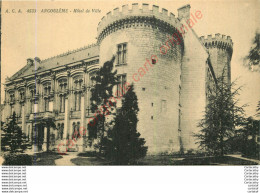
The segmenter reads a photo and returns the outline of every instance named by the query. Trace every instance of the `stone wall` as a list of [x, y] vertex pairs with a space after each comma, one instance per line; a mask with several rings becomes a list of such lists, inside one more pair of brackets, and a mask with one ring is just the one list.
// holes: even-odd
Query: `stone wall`
[[[140, 109], [138, 116], [139, 120], [138, 126], [138, 130], [141, 134], [141, 137], [145, 138], [149, 153], [169, 152], [174, 151], [179, 151], [178, 124], [179, 102], [179, 91], [181, 67], [182, 53], [183, 48], [179, 45], [170, 46], [170, 48], [166, 54], [162, 54], [160, 51], [160, 47], [164, 45], [170, 35], [170, 38], [175, 31], [173, 25], [170, 30], [159, 26], [155, 26], [151, 23], [143, 22], [145, 23], [139, 22], [127, 27], [123, 27], [115, 30], [111, 29], [113, 32], [105, 35], [100, 43], [100, 65], [111, 59], [111, 57], [117, 53], [117, 45], [123, 43], [127, 43], [127, 65], [115, 66], [119, 74], [127, 74], [127, 82], [135, 84], [135, 91], [137, 95]], [[151, 55], [158, 60], [156, 64], [152, 64]], [[145, 69], [145, 74], [140, 75], [140, 68]], [[166, 103], [166, 108], [162, 108], [163, 103]], [[133, 78], [133, 74], [136, 80], [140, 79], [136, 82]], [[149, 61], [153, 66], [152, 68], [149, 64]], [[146, 62], [147, 70], [144, 66]]]

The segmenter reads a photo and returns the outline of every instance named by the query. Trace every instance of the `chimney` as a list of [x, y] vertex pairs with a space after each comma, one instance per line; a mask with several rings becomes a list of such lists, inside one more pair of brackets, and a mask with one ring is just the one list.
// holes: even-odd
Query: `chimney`
[[190, 17], [190, 8], [191, 8], [189, 4], [188, 4], [184, 6], [183, 6], [178, 9], [178, 17], [180, 20], [184, 18], [185, 19], [189, 19]]

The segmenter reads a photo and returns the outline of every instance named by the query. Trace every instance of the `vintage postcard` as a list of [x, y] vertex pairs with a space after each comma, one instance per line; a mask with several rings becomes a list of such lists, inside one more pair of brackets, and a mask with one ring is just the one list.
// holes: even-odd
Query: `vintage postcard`
[[260, 48], [259, 13], [260, 5], [258, 0], [242, 1], [92, 1], [3, 1], [1, 5], [1, 159], [2, 165], [49, 165], [66, 166], [105, 165], [258, 165], [260, 138], [259, 134], [260, 118], [260, 77], [259, 58]]

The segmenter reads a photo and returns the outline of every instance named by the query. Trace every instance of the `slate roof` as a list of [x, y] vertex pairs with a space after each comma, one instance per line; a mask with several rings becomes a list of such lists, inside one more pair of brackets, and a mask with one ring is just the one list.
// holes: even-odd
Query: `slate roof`
[[11, 77], [10, 76], [9, 80], [12, 80], [34, 74], [37, 69], [37, 73], [52, 69], [63, 66], [67, 64], [73, 63], [79, 61], [80, 61], [94, 57], [99, 56], [99, 46], [96, 44], [92, 44], [75, 50], [69, 51], [65, 53], [40, 61], [40, 64], [38, 61], [34, 60], [35, 65], [31, 65], [27, 63], [27, 65], [25, 66], [17, 72]]

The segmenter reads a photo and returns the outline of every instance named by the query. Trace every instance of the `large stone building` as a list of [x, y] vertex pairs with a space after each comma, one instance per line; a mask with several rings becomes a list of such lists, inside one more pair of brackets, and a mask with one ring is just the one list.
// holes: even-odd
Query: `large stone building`
[[[91, 78], [103, 63], [111, 59], [116, 54], [115, 66], [120, 84], [127, 82], [134, 84], [139, 103], [138, 130], [146, 141], [149, 153], [153, 154], [162, 152], [185, 151], [197, 148], [193, 134], [199, 130], [197, 123], [202, 117], [205, 110], [206, 100], [210, 85], [214, 83], [225, 67], [228, 81], [230, 81], [230, 64], [232, 53], [232, 41], [229, 36], [217, 34], [213, 37], [211, 36], [199, 38], [192, 28], [203, 16], [201, 12], [191, 14], [189, 4], [178, 9], [178, 17], [164, 9], [160, 11], [158, 6], [153, 6], [150, 10], [148, 4], [132, 4], [132, 8], [126, 4], [122, 9], [117, 8], [102, 18], [97, 28], [97, 43], [92, 45], [40, 61], [38, 58], [26, 60], [28, 64], [6, 81], [5, 88], [5, 98], [3, 116], [3, 121], [8, 121], [12, 113], [16, 111], [18, 121], [29, 140], [34, 141], [36, 150], [48, 142], [54, 149], [63, 140], [70, 138], [75, 130], [82, 126], [86, 127], [88, 120], [95, 115], [90, 110], [90, 90], [93, 85]], [[41, 126], [43, 120], [49, 120], [54, 119], [57, 130], [50, 128], [50, 131]], [[89, 148], [85, 140], [81, 138], [75, 146], [77, 151], [83, 151]], [[50, 137], [50, 142], [47, 137], [47, 133]]]

